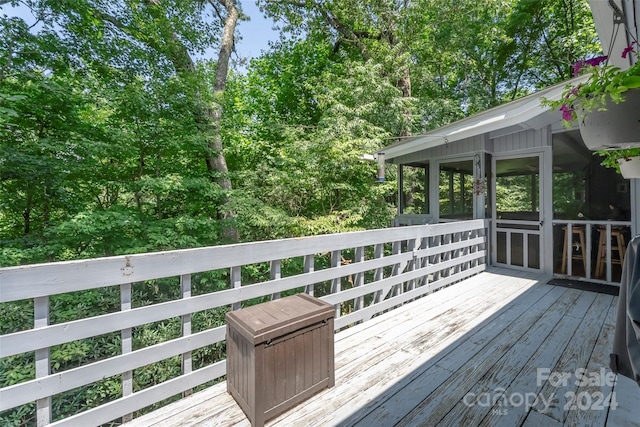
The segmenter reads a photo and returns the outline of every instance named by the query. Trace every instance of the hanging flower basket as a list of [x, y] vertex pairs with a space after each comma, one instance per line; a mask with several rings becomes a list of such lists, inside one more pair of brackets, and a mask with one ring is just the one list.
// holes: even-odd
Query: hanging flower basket
[[637, 157], [621, 158], [617, 160], [620, 166], [620, 171], [623, 177], [627, 179], [640, 178], [640, 156], [635, 156]]
[[617, 104], [610, 99], [606, 102], [605, 110], [600, 111], [596, 110], [586, 111], [582, 108], [577, 109], [577, 113], [581, 136], [587, 148], [594, 151], [599, 150], [640, 147], [640, 89], [632, 89], [624, 93], [624, 100]]

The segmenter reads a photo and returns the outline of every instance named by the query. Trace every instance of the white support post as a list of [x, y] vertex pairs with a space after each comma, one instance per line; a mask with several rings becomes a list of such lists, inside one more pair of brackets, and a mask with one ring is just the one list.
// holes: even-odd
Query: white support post
[[[394, 241], [392, 244], [392, 254], [397, 255], [401, 253], [401, 241]], [[392, 297], [398, 295], [402, 293], [402, 282], [393, 287], [391, 294]], [[393, 264], [391, 276], [397, 276], [401, 274], [400, 268], [401, 264], [399, 263]]]
[[[470, 240], [475, 239], [475, 238], [480, 236], [480, 231], [478, 230], [473, 230], [469, 232], [469, 238]], [[471, 268], [476, 267], [478, 264], [478, 259], [475, 259], [468, 263], [468, 267]], [[478, 251], [478, 245], [471, 245], [473, 246], [469, 246], [469, 253], [474, 253]]]
[[[185, 274], [180, 276], [181, 294], [181, 299], [187, 299], [191, 297], [191, 274]], [[191, 325], [192, 315], [191, 313], [181, 316], [181, 322], [182, 336], [187, 336], [191, 335], [192, 331]], [[182, 354], [182, 374], [185, 375], [192, 372], [192, 352], [189, 351]], [[183, 392], [183, 397], [186, 397], [192, 394], [193, 390], [190, 389]]]
[[[446, 233], [446, 234], [441, 237], [443, 237], [442, 244], [445, 245], [450, 245], [452, 242], [452, 237], [451, 233]], [[451, 260], [452, 256], [452, 251], [448, 250], [443, 253], [443, 254], [441, 258], [442, 261], [447, 261]], [[450, 267], [447, 269], [446, 276], [444, 277], [449, 277], [452, 273], [452, 268], [454, 267]]]
[[[341, 250], [336, 250], [331, 252], [331, 268], [338, 268], [341, 264]], [[332, 279], [331, 292], [332, 294], [337, 293], [341, 291], [341, 287], [342, 277], [337, 277], [339, 278]], [[335, 310], [335, 319], [339, 318], [341, 315], [341, 303], [337, 303]]]
[[525, 232], [525, 233], [522, 234], [523, 241], [522, 246], [523, 244], [523, 267], [528, 268], [529, 268], [529, 250], [528, 252], [529, 246], [529, 234]]
[[[436, 236], [429, 237], [430, 241], [430, 247], [436, 247], [441, 245], [441, 235]], [[439, 263], [441, 259], [441, 255], [439, 254], [429, 256], [431, 266]], [[433, 274], [432, 281], [436, 281], [440, 279], [441, 273], [440, 275], [440, 270], [436, 270]]]
[[[403, 192], [404, 180], [404, 167], [401, 163], [397, 168], [398, 174], [398, 185], [397, 206], [398, 210], [397, 211], [397, 215], [402, 215], [404, 212], [404, 196]], [[396, 226], [400, 226], [397, 223]]]
[[[131, 302], [132, 298], [131, 285], [132, 284], [129, 283], [120, 285], [121, 311], [131, 310], [132, 306]], [[132, 353], [132, 328], [127, 328], [122, 330], [121, 331], [121, 340], [122, 354]], [[122, 391], [123, 397], [133, 394], [133, 371], [127, 371], [122, 373]], [[122, 415], [122, 424], [133, 420], [133, 413]]]
[[[374, 247], [374, 258], [377, 259], [384, 257], [384, 244], [376, 244]], [[374, 282], [378, 282], [384, 278], [384, 267], [380, 267], [375, 270], [374, 275]], [[383, 291], [381, 290], [375, 293], [374, 304], [378, 303], [384, 298]]]
[[605, 265], [606, 271], [606, 280], [611, 283], [612, 278], [612, 274], [611, 261], [612, 257], [611, 250], [612, 229], [610, 224], [606, 224], [606, 261]]
[[[431, 257], [432, 256], [428, 255], [431, 252], [430, 249], [431, 238], [427, 237], [426, 236], [423, 240], [422, 247], [427, 250], [427, 255], [425, 255], [422, 259], [422, 263], [421, 267], [424, 268], [428, 267], [430, 263]], [[429, 277], [429, 275], [425, 275], [423, 278], [422, 282], [422, 286], [428, 286], [430, 282]], [[428, 292], [431, 293], [431, 291]]]
[[567, 256], [566, 262], [567, 264], [567, 269], [566, 271], [568, 276], [572, 276], [573, 250], [573, 232], [572, 230], [573, 226], [570, 222], [567, 225], [567, 232], [566, 236], [567, 240], [566, 244], [567, 246], [566, 250]]
[[[235, 289], [240, 288], [242, 284], [241, 281], [241, 266], [236, 266], [231, 268], [230, 273], [230, 277], [231, 287]], [[233, 311], [241, 309], [243, 303], [237, 302], [232, 304], [231, 310]]]
[[507, 265], [512, 265], [512, 233], [511, 231], [507, 231], [505, 232], [506, 240], [506, 261]]
[[[362, 262], [365, 260], [364, 247], [356, 247], [354, 257], [354, 262]], [[354, 287], [359, 287], [364, 285], [364, 272], [356, 273], [354, 280]], [[357, 297], [354, 301], [354, 311], [360, 310], [360, 309], [364, 308], [364, 301], [363, 297]]]
[[[407, 251], [413, 253], [413, 258], [408, 262], [406, 270], [408, 272], [415, 270], [416, 268], [417, 259], [415, 254], [416, 248], [416, 239], [410, 239], [407, 243]], [[412, 280], [407, 281], [405, 291], [412, 291], [415, 287], [415, 279], [410, 279]]]
[[[465, 241], [469, 241], [473, 232], [474, 231], [466, 231], [462, 233], [461, 234], [461, 240]], [[460, 265], [460, 271], [462, 271], [466, 270], [470, 268], [470, 261], [467, 261]], [[462, 247], [462, 251], [461, 256], [465, 256], [469, 254], [471, 249], [469, 245], [468, 245], [463, 248]]]
[[586, 263], [585, 270], [586, 268], [585, 277], [588, 279], [592, 278], [593, 273], [592, 270], [591, 256], [592, 238], [591, 234], [592, 232], [592, 224], [588, 223], [585, 228], [586, 230]]
[[440, 216], [439, 207], [440, 209], [439, 200], [439, 172], [439, 163], [436, 161], [430, 161], [429, 166], [429, 212], [432, 217], [433, 223], [439, 223]]
[[[270, 263], [270, 280], [277, 280], [281, 278], [281, 260], [272, 260]], [[280, 299], [281, 295], [280, 292], [275, 292], [277, 293], [272, 294], [271, 299], [274, 300]]]
[[[456, 243], [461, 241], [462, 239], [462, 234], [461, 232], [457, 232], [452, 235], [452, 243]], [[452, 267], [452, 271], [451, 274], [455, 274], [461, 271], [462, 267], [461, 264], [456, 264]], [[460, 248], [453, 251], [453, 257], [454, 259], [458, 259], [462, 254], [462, 248]]]
[[[315, 258], [314, 254], [310, 254], [312, 255], [305, 255], [304, 260], [304, 272], [305, 274], [310, 273], [314, 271], [314, 262], [315, 262], [314, 258]], [[305, 293], [306, 293], [311, 296], [314, 296], [314, 284], [311, 284], [306, 286]]]
[[[34, 329], [42, 328], [49, 325], [49, 296], [40, 297], [34, 298]], [[50, 375], [50, 350], [49, 347], [35, 350], [35, 370], [36, 378], [41, 378]], [[50, 424], [51, 420], [51, 397], [46, 397], [36, 401], [37, 419], [37, 425], [38, 427]]]

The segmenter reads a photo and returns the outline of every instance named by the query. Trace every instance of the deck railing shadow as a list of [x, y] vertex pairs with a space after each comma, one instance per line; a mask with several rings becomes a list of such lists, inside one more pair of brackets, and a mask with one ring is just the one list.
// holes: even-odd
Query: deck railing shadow
[[[344, 329], [484, 271], [487, 257], [487, 221], [475, 220], [453, 223], [415, 226], [223, 246], [4, 268], [0, 268], [0, 305], [29, 313], [34, 323], [4, 333], [0, 338], [0, 362], [5, 369], [21, 363], [29, 375], [9, 381], [6, 375], [0, 393], [0, 417], [4, 419], [36, 418], [37, 425], [99, 425], [117, 420], [127, 421], [138, 415], [142, 409], [168, 402], [222, 379], [226, 372], [223, 348], [225, 336], [224, 312], [291, 293], [306, 292], [326, 300], [336, 307], [335, 330]], [[81, 348], [89, 340], [103, 341], [112, 348], [112, 354], [95, 358], [84, 355], [74, 364], [60, 364], [60, 349], [69, 346]], [[93, 403], [78, 398], [80, 392], [94, 384], [115, 389], [117, 395], [110, 400], [93, 397]], [[86, 307], [74, 305], [74, 301], [83, 299], [87, 292], [97, 292], [97, 305], [106, 307], [103, 314], [85, 316]], [[169, 297], [157, 303], [140, 299], [140, 290], [145, 287]], [[75, 395], [77, 409], [69, 413], [60, 413], [61, 401]], [[169, 337], [149, 338], [154, 327], [176, 330]], [[173, 363], [178, 365], [178, 374], [154, 375]], [[142, 385], [144, 375], [154, 378]], [[58, 315], [62, 306], [66, 316]]]

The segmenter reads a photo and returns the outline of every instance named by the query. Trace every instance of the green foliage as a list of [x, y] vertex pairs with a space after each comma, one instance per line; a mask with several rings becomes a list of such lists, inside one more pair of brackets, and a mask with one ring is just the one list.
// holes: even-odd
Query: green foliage
[[606, 150], [600, 150], [596, 153], [603, 158], [601, 164], [606, 167], [614, 169], [620, 174], [620, 165], [618, 161], [620, 159], [631, 159], [629, 158], [640, 156], [640, 148], [624, 148], [626, 149]]
[[[225, 228], [236, 227], [244, 241], [250, 241], [386, 227], [395, 213], [395, 166], [389, 164], [385, 183], [375, 183], [376, 165], [360, 158], [412, 134], [440, 126], [567, 76], [559, 62], [596, 52], [595, 35], [586, 1], [470, 0], [379, 2], [346, 0], [302, 3], [260, 0], [264, 12], [278, 20], [283, 37], [267, 53], [250, 61], [245, 75], [231, 73], [225, 92], [213, 95], [216, 62], [191, 58], [219, 47], [222, 24], [209, 2], [177, 1], [126, 2], [29, 0], [25, 3], [40, 20], [34, 27], [19, 18], [0, 17], [0, 265], [5, 266], [221, 244]], [[119, 293], [114, 288], [51, 296], [51, 322], [59, 323], [120, 310]], [[122, 346], [119, 332], [61, 345], [51, 349], [52, 371], [59, 372], [119, 354]], [[122, 396], [120, 377], [113, 377], [55, 396], [53, 406], [56, 420]], [[179, 282], [174, 278], [135, 283], [132, 287], [134, 308], [179, 298]], [[144, 348], [180, 335], [180, 319], [171, 319], [133, 328], [134, 348]], [[33, 327], [33, 303], [23, 301], [0, 305], [1, 331], [6, 334]], [[181, 374], [178, 356], [135, 370], [134, 389], [139, 390]], [[0, 385], [16, 384], [34, 378], [34, 353], [0, 359]], [[210, 271], [192, 275], [193, 296], [227, 288], [229, 271]], [[226, 307], [192, 314], [192, 330], [196, 332], [224, 325]], [[194, 370], [225, 358], [224, 344], [218, 343], [193, 351]], [[509, 182], [507, 209], [529, 210], [528, 183]], [[205, 159], [217, 154], [209, 142], [219, 131], [230, 175], [225, 176], [207, 167]], [[35, 405], [26, 405], [0, 415], [7, 425], [34, 424]], [[248, 284], [269, 279], [267, 264], [243, 267], [242, 282]], [[282, 261], [282, 276], [301, 273], [305, 265], [302, 258]], [[424, 194], [424, 172], [417, 172], [407, 193]], [[220, 108], [223, 113], [220, 129], [211, 126], [211, 115]], [[330, 264], [329, 253], [315, 257], [317, 270]], [[411, 208], [423, 209], [427, 201], [417, 196]], [[232, 180], [231, 193], [218, 183], [223, 177]], [[316, 286], [318, 296], [329, 291], [331, 282]], [[343, 289], [353, 286], [353, 277], [343, 279]], [[341, 307], [346, 313], [354, 308], [351, 302]], [[345, 263], [354, 254], [344, 252]], [[235, 219], [223, 219], [229, 211]]]
[[496, 200], [500, 202], [496, 207], [498, 213], [503, 212], [536, 212], [539, 210], [538, 199], [532, 191], [532, 179], [538, 179], [534, 176], [526, 175], [518, 175], [516, 176], [503, 176], [497, 178], [496, 191]]
[[586, 116], [590, 111], [605, 110], [608, 100], [618, 103], [624, 101], [625, 93], [630, 90], [640, 88], [640, 63], [637, 63], [624, 71], [618, 67], [610, 65], [588, 65], [584, 67], [589, 78], [584, 82], [574, 85], [568, 85], [558, 100], [543, 99], [544, 103], [554, 109], [563, 109], [563, 121], [568, 128], [574, 120], [578, 119], [577, 109], [584, 111]]

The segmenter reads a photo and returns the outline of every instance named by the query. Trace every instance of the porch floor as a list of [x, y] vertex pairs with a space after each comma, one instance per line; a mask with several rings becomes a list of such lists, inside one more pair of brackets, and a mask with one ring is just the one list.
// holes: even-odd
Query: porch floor
[[[614, 376], [608, 367], [618, 301], [614, 296], [545, 284], [549, 277], [511, 270], [495, 268], [336, 334], [335, 339], [336, 385], [268, 422], [266, 426], [506, 426], [640, 426], [640, 388], [630, 379]], [[246, 426], [250, 424], [237, 404], [227, 393], [224, 382], [130, 422], [126, 426]]]

